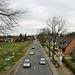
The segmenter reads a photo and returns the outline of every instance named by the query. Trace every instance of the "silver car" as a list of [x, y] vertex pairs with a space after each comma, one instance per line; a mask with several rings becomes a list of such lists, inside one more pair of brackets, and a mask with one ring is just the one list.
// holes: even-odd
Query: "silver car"
[[40, 64], [43, 65], [47, 64], [46, 63], [45, 59], [43, 58], [40, 59]]
[[30, 67], [31, 65], [30, 60], [28, 59], [26, 59], [23, 64], [24, 69], [26, 67]]

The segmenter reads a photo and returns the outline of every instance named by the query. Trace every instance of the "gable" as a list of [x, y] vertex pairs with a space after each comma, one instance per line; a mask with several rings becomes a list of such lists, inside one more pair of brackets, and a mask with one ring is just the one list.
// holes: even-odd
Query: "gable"
[[75, 48], [75, 37], [69, 44], [66, 48], [65, 51], [65, 53], [71, 53]]

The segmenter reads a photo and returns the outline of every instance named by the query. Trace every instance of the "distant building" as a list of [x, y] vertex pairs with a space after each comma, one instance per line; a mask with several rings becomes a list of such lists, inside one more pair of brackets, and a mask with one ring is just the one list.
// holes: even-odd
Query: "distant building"
[[34, 36], [27, 36], [26, 40], [29, 41], [33, 41], [35, 39]]
[[7, 38], [6, 37], [5, 42], [13, 42], [13, 38]]
[[4, 36], [0, 36], [0, 42], [15, 42], [15, 41], [17, 38], [17, 36], [10, 36], [12, 37]]

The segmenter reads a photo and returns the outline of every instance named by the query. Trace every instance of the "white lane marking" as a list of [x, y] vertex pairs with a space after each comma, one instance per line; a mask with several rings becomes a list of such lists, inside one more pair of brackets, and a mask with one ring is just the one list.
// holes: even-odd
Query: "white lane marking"
[[34, 65], [34, 69], [35, 71], [35, 67]]

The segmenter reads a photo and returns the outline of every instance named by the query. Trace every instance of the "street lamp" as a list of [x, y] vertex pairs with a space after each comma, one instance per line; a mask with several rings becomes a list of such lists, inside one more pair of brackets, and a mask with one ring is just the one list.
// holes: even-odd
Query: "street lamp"
[[60, 65], [62, 65], [62, 52], [60, 52]]

